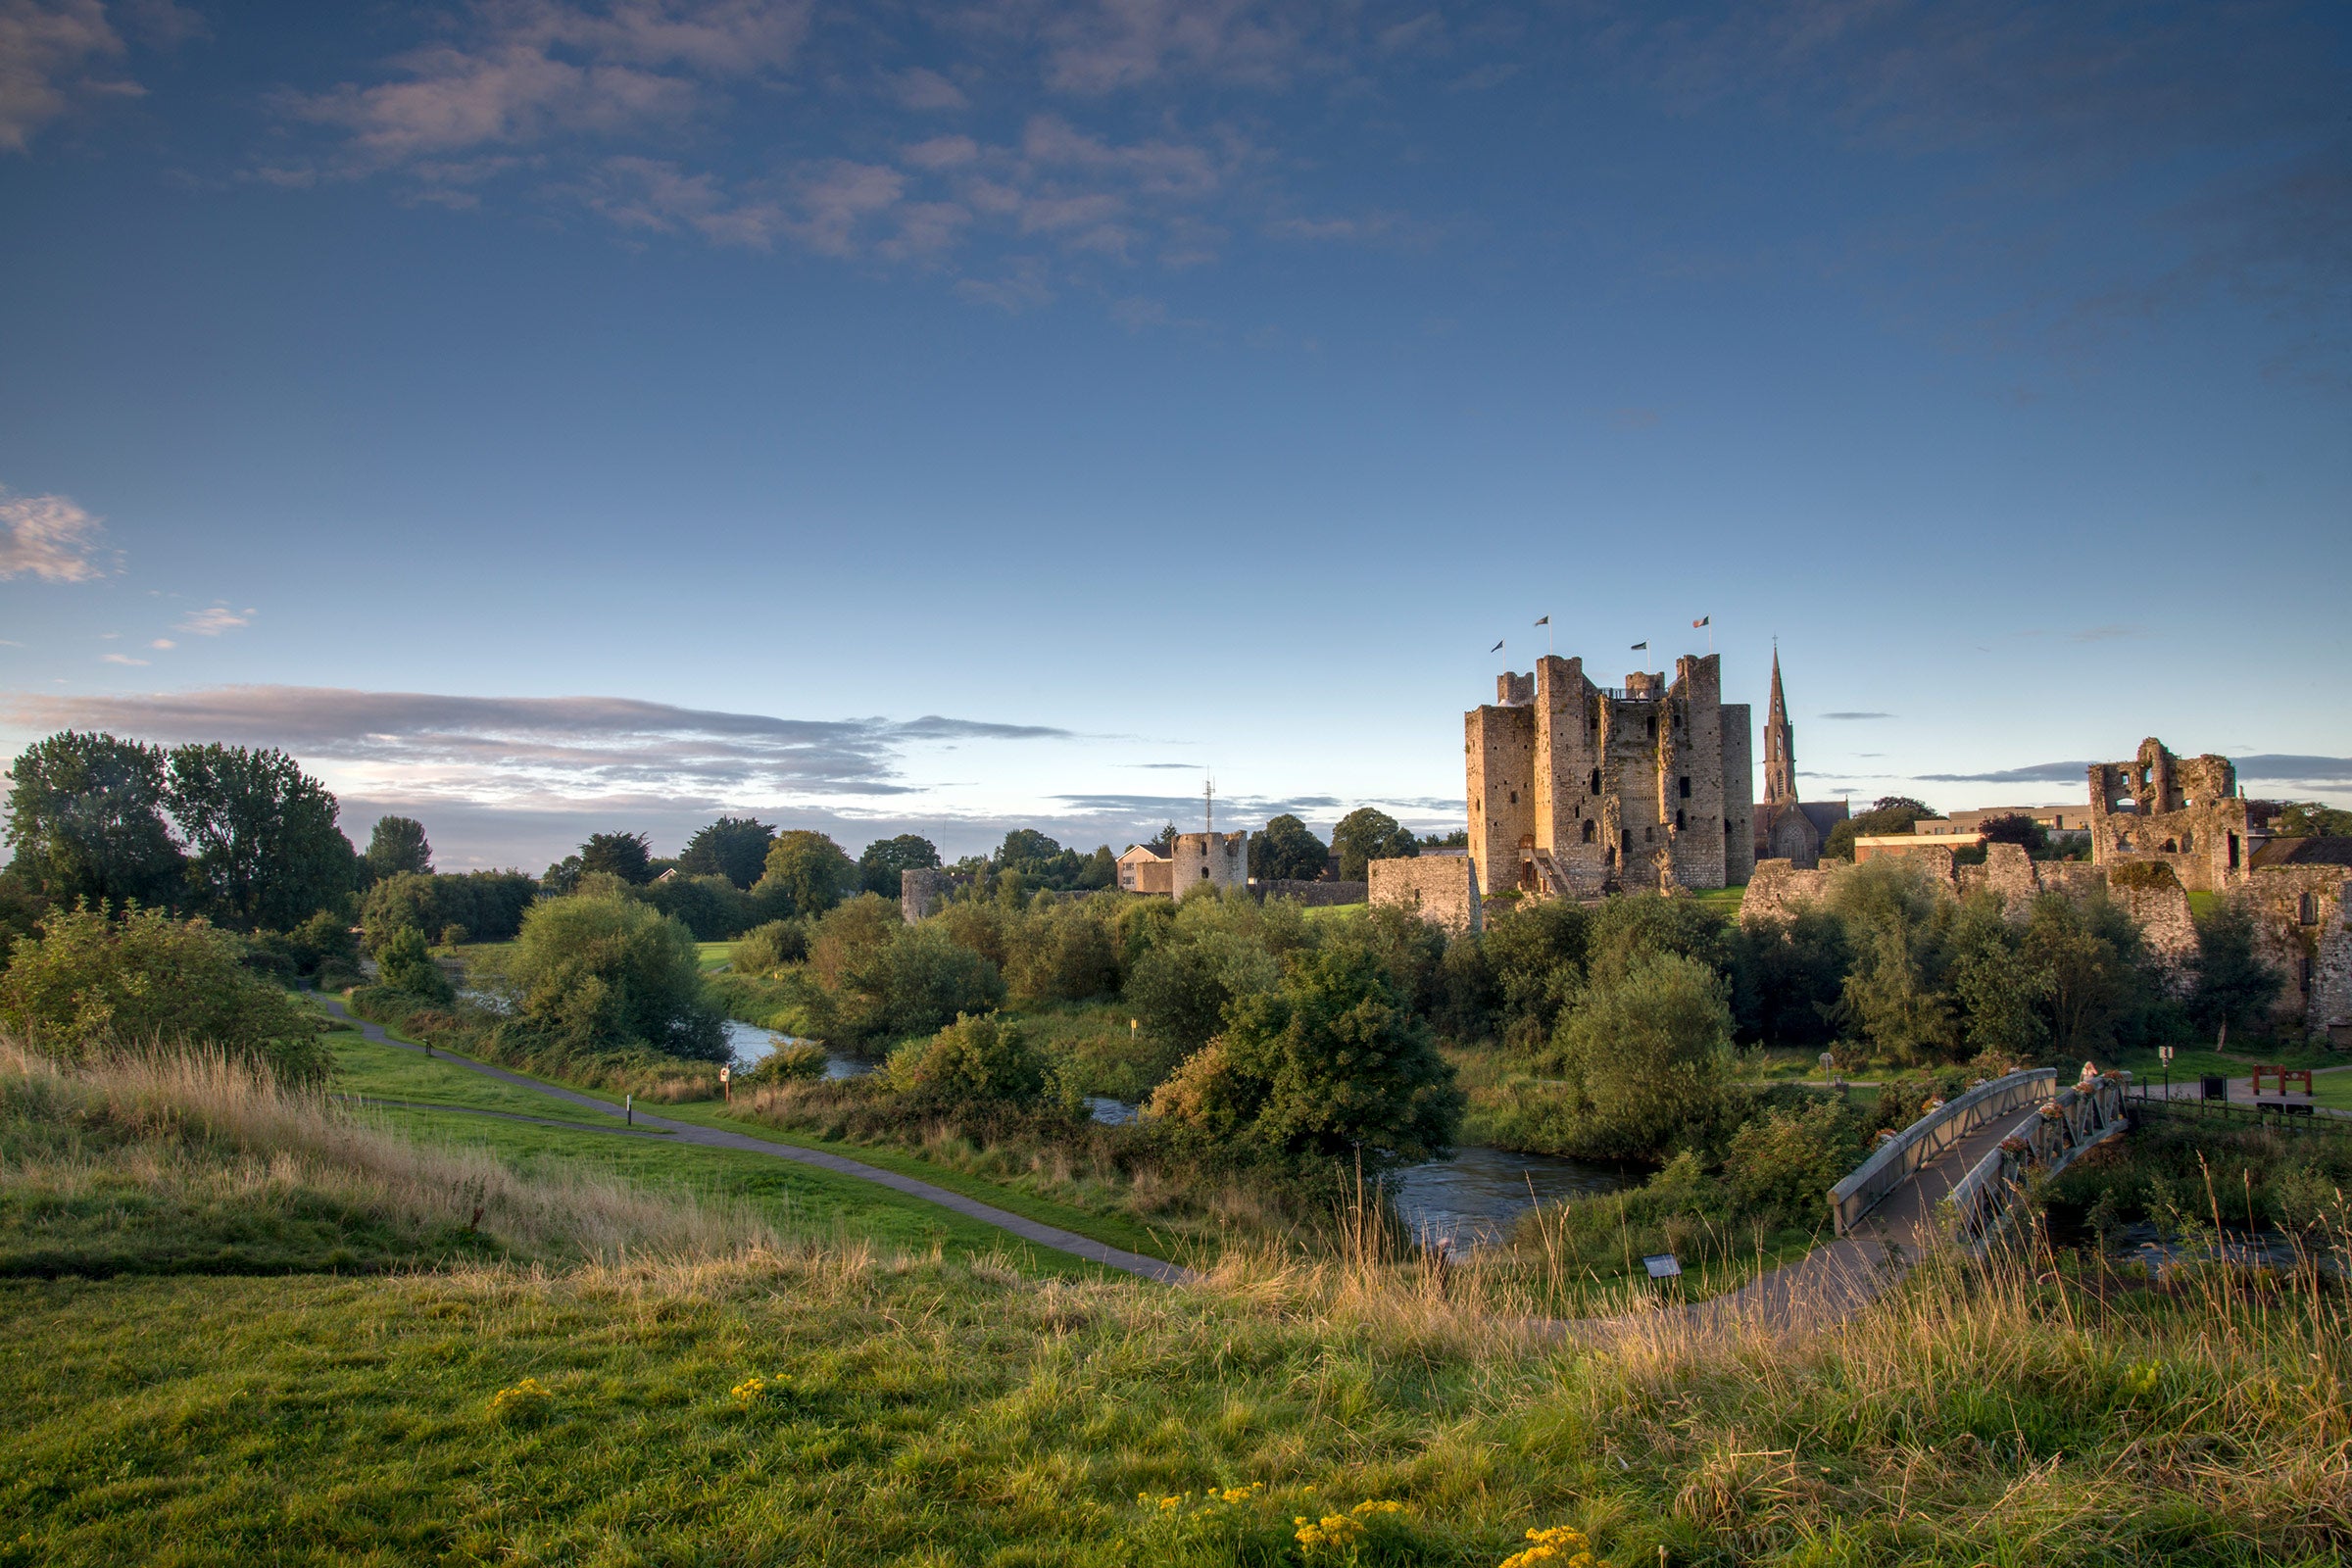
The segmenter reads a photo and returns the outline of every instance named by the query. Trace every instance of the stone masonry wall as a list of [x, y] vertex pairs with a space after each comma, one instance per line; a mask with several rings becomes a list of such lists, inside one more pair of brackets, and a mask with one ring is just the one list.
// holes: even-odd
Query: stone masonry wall
[[[1367, 881], [1314, 881], [1280, 879], [1252, 881], [1250, 891], [1261, 901], [1273, 898], [1288, 899], [1311, 907], [1363, 904], [1368, 901], [1369, 885]], [[1463, 857], [1450, 858], [1467, 863]]]
[[1742, 925], [1754, 925], [1764, 921], [1791, 917], [1797, 906], [1820, 900], [1830, 875], [1829, 868], [1799, 869], [1788, 858], [1759, 859], [1748, 882], [1740, 907], [1739, 918]]
[[1368, 868], [1369, 901], [1375, 906], [1387, 905], [1404, 908], [1453, 934], [1475, 934], [1483, 930], [1483, 906], [1472, 863], [1467, 858], [1451, 856], [1372, 860]]
[[907, 924], [915, 924], [935, 911], [954, 892], [970, 884], [970, 872], [934, 868], [903, 870], [902, 875], [901, 906], [903, 919]]
[[2331, 939], [2338, 950], [2345, 945], [2344, 873], [2342, 866], [2264, 866], [2230, 889], [2226, 897], [2250, 916], [2257, 955], [2283, 980], [2272, 1013], [2275, 1026], [2299, 1027], [2323, 1037], [2336, 1024], [2352, 1026], [2352, 1005], [2333, 992], [2334, 982], [2322, 972], [2342, 958], [2329, 951]]

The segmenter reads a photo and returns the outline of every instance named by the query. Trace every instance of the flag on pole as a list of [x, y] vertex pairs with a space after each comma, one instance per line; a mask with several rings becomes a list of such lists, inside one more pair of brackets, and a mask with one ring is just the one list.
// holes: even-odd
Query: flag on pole
[[1632, 645], [1630, 651], [1646, 651], [1650, 645], [1645, 639], [1644, 641]]
[[1503, 640], [1499, 640], [1490, 651], [1491, 653], [1502, 650], [1504, 644]]
[[1710, 626], [1711, 621], [1711, 616], [1702, 616], [1691, 623], [1693, 629]]
[[1534, 625], [1539, 627], [1547, 626], [1551, 623], [1547, 614], [1535, 621]]

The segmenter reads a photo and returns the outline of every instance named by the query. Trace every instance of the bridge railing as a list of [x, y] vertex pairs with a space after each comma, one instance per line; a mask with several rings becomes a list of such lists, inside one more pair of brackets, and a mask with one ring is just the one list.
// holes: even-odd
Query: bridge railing
[[2038, 1111], [1981, 1159], [1952, 1189], [1952, 1241], [1971, 1253], [1982, 1252], [2005, 1230], [2032, 1176], [2057, 1173], [2082, 1152], [2123, 1132], [2128, 1126], [2127, 1101], [2131, 1074], [2118, 1072], [2082, 1081], [2040, 1104]]
[[1988, 1120], [2023, 1110], [2052, 1096], [2058, 1074], [2054, 1068], [2034, 1068], [2014, 1072], [1973, 1088], [1922, 1117], [1884, 1144], [1854, 1171], [1829, 1191], [1838, 1233], [1843, 1235], [1887, 1195]]

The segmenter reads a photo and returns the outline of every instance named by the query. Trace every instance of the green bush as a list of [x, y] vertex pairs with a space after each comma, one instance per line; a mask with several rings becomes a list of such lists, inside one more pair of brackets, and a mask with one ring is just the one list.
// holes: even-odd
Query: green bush
[[994, 1015], [960, 1015], [927, 1040], [907, 1042], [892, 1054], [884, 1073], [891, 1090], [921, 1102], [958, 1109], [973, 1104], [1016, 1106], [1030, 1105], [1044, 1097], [1052, 1080], [1047, 1064], [1016, 1021]]
[[730, 967], [738, 976], [764, 977], [786, 964], [806, 959], [808, 952], [807, 928], [798, 920], [771, 920], [752, 928], [736, 940], [730, 951]]
[[200, 918], [180, 922], [158, 910], [134, 909], [114, 921], [101, 909], [84, 908], [48, 915], [37, 940], [19, 938], [0, 981], [0, 1020], [37, 1050], [68, 1060], [120, 1049], [216, 1049], [235, 1058], [265, 1066], [281, 1079], [306, 1082], [322, 1079], [330, 1059], [308, 1014], [281, 989], [248, 971], [241, 943]]
[[823, 1047], [810, 1042], [801, 1041], [782, 1044], [740, 1076], [736, 1081], [756, 1087], [823, 1078], [828, 1064], [828, 1055]]
[[1661, 1159], [1671, 1151], [1706, 1142], [1734, 1109], [1735, 1094], [1730, 1013], [1720, 977], [1700, 959], [1667, 952], [1636, 957], [1613, 979], [1595, 983], [1555, 1036], [1551, 1062], [1564, 1083], [1564, 1100], [1572, 1117], [1573, 1152], [1600, 1158]]
[[380, 984], [427, 1004], [446, 1004], [453, 999], [455, 989], [431, 957], [423, 933], [414, 926], [398, 929], [382, 945], [376, 953]]
[[498, 968], [514, 995], [517, 1014], [499, 1030], [525, 1051], [549, 1050], [564, 1057], [593, 1058], [641, 1049], [662, 1055], [717, 1062], [729, 1057], [722, 1019], [706, 999], [694, 938], [684, 927], [626, 896], [575, 896], [539, 902], [527, 913], [515, 948]]

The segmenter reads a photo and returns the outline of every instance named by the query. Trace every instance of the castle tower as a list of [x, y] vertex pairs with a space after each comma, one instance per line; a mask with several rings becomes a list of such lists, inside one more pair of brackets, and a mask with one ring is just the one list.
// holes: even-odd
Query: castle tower
[[1798, 799], [1794, 778], [1791, 729], [1788, 723], [1781, 671], [1776, 646], [1774, 652], [1768, 716], [1764, 731], [1764, 802], [1769, 805], [1794, 804]]

